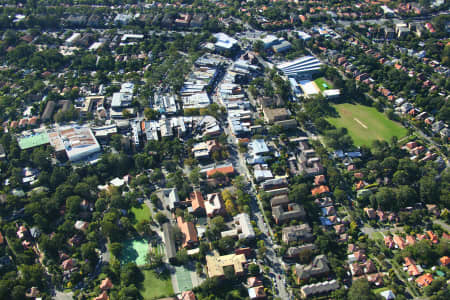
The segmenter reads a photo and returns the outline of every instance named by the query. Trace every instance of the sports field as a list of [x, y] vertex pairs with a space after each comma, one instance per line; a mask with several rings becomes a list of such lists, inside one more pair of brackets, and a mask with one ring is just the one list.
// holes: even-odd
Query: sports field
[[399, 123], [389, 120], [384, 114], [377, 111], [374, 107], [370, 107], [345, 103], [346, 104], [333, 105], [341, 117], [337, 118], [327, 118], [327, 120], [337, 128], [346, 127], [356, 146], [364, 145], [369, 146], [376, 140], [384, 140], [389, 141], [394, 136], [401, 138], [407, 134], [407, 130]]
[[324, 92], [322, 91], [327, 90], [333, 88], [330, 84], [330, 83], [326, 81], [323, 77], [321, 77], [314, 80], [314, 81], [317, 85], [321, 92]]
[[149, 244], [148, 240], [144, 239], [140, 239], [138, 240], [129, 240], [123, 243], [123, 248], [121, 260], [122, 264], [125, 264], [129, 262], [135, 262], [137, 266], [145, 265], [146, 261], [146, 257], [149, 248]]

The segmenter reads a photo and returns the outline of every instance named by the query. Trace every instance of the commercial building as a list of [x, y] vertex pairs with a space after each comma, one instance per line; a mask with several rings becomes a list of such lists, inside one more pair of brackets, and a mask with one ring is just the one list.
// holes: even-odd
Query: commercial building
[[311, 78], [315, 74], [319, 72], [321, 67], [321, 62], [313, 56], [306, 56], [292, 61], [279, 64], [275, 67], [278, 69], [285, 75], [289, 77], [294, 77], [299, 79], [304, 78]]
[[201, 93], [196, 93], [191, 95], [182, 97], [183, 105], [183, 109], [188, 109], [193, 108], [195, 109], [204, 108], [210, 105], [211, 102], [209, 97], [207, 93], [205, 92], [199, 92]]
[[227, 267], [233, 267], [234, 273], [238, 276], [244, 274], [244, 265], [247, 261], [245, 254], [232, 254], [221, 256], [215, 251], [214, 256], [210, 255], [206, 256], [207, 269], [208, 277], [212, 278], [213, 277], [222, 277], [225, 275], [224, 268]]
[[238, 43], [238, 41], [224, 33], [217, 33], [213, 35], [217, 40], [215, 44], [215, 49], [218, 51], [232, 50], [233, 48], [237, 47]]
[[71, 126], [57, 127], [56, 130], [48, 133], [51, 145], [55, 148], [55, 152], [57, 156], [64, 153], [69, 161], [78, 161], [84, 159], [93, 154], [100, 152], [101, 148], [92, 131], [89, 127]]

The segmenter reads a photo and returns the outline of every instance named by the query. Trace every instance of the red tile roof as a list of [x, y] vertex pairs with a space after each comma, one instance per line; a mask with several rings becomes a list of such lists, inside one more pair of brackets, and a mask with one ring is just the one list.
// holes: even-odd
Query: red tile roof
[[224, 167], [212, 169], [207, 171], [207, 177], [211, 177], [213, 175], [218, 172], [226, 175], [231, 174], [233, 174], [235, 171], [233, 167], [234, 166], [226, 166], [228, 167]]
[[428, 273], [421, 276], [416, 279], [416, 282], [419, 286], [423, 287], [427, 286], [432, 283], [433, 279], [432, 275]]
[[182, 246], [184, 247], [189, 246], [190, 243], [194, 243], [198, 242], [197, 232], [193, 223], [191, 222], [185, 222], [181, 216], [177, 218], [177, 220], [178, 226], [183, 234], [183, 239]]
[[450, 264], [450, 258], [447, 256], [443, 256], [445, 257], [441, 257], [440, 260], [441, 265], [446, 266]]

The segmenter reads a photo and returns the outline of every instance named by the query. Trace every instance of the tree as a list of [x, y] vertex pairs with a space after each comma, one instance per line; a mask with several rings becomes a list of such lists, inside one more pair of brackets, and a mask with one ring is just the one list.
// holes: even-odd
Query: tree
[[163, 255], [159, 253], [156, 251], [149, 251], [146, 256], [146, 259], [147, 265], [148, 263], [151, 268], [156, 268], [160, 266], [163, 262]]
[[189, 261], [189, 257], [186, 249], [182, 249], [178, 251], [176, 255], [176, 260], [178, 264], [185, 264]]
[[167, 218], [163, 213], [160, 212], [157, 212], [155, 215], [155, 218], [157, 222], [161, 225], [169, 220]]
[[248, 268], [249, 273], [254, 276], [258, 275], [260, 273], [260, 269], [258, 265], [256, 264], [250, 264]]
[[122, 244], [117, 242], [113, 243], [111, 243], [110, 248], [111, 253], [116, 257], [119, 258], [121, 255], [123, 248]]
[[148, 107], [144, 109], [144, 114], [146, 119], [149, 120], [158, 120], [160, 116], [160, 114], [159, 112], [154, 110], [151, 108]]
[[349, 290], [348, 295], [348, 300], [373, 300], [377, 299], [377, 297], [372, 291], [370, 287], [369, 283], [366, 278], [362, 278], [364, 279], [359, 279], [353, 282], [353, 283]]

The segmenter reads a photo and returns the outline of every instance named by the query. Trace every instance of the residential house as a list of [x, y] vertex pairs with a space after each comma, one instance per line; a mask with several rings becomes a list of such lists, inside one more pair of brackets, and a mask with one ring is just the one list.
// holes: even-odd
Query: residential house
[[384, 238], [384, 240], [385, 246], [391, 249], [393, 248], [395, 244], [394, 245], [394, 241], [393, 241], [391, 236], [390, 235], [386, 235]]
[[189, 198], [186, 199], [186, 201], [191, 203], [192, 212], [197, 215], [204, 215], [205, 211], [205, 202], [202, 193], [200, 192], [202, 191], [196, 190], [191, 193], [190, 194]]
[[433, 278], [431, 274], [427, 273], [419, 277], [415, 280], [417, 284], [421, 287], [425, 287], [431, 284], [433, 280]]
[[364, 208], [364, 211], [369, 219], [374, 219], [376, 218], [376, 214], [374, 209], [370, 208], [366, 208], [368, 207]]
[[401, 237], [397, 235], [395, 235], [393, 239], [394, 243], [396, 244], [398, 248], [402, 250], [406, 248], [406, 244], [402, 237]]
[[317, 187], [316, 187], [311, 190], [311, 192], [312, 196], [316, 197], [317, 196], [324, 195], [322, 194], [328, 193], [330, 192], [329, 187], [324, 185], [322, 185]]

